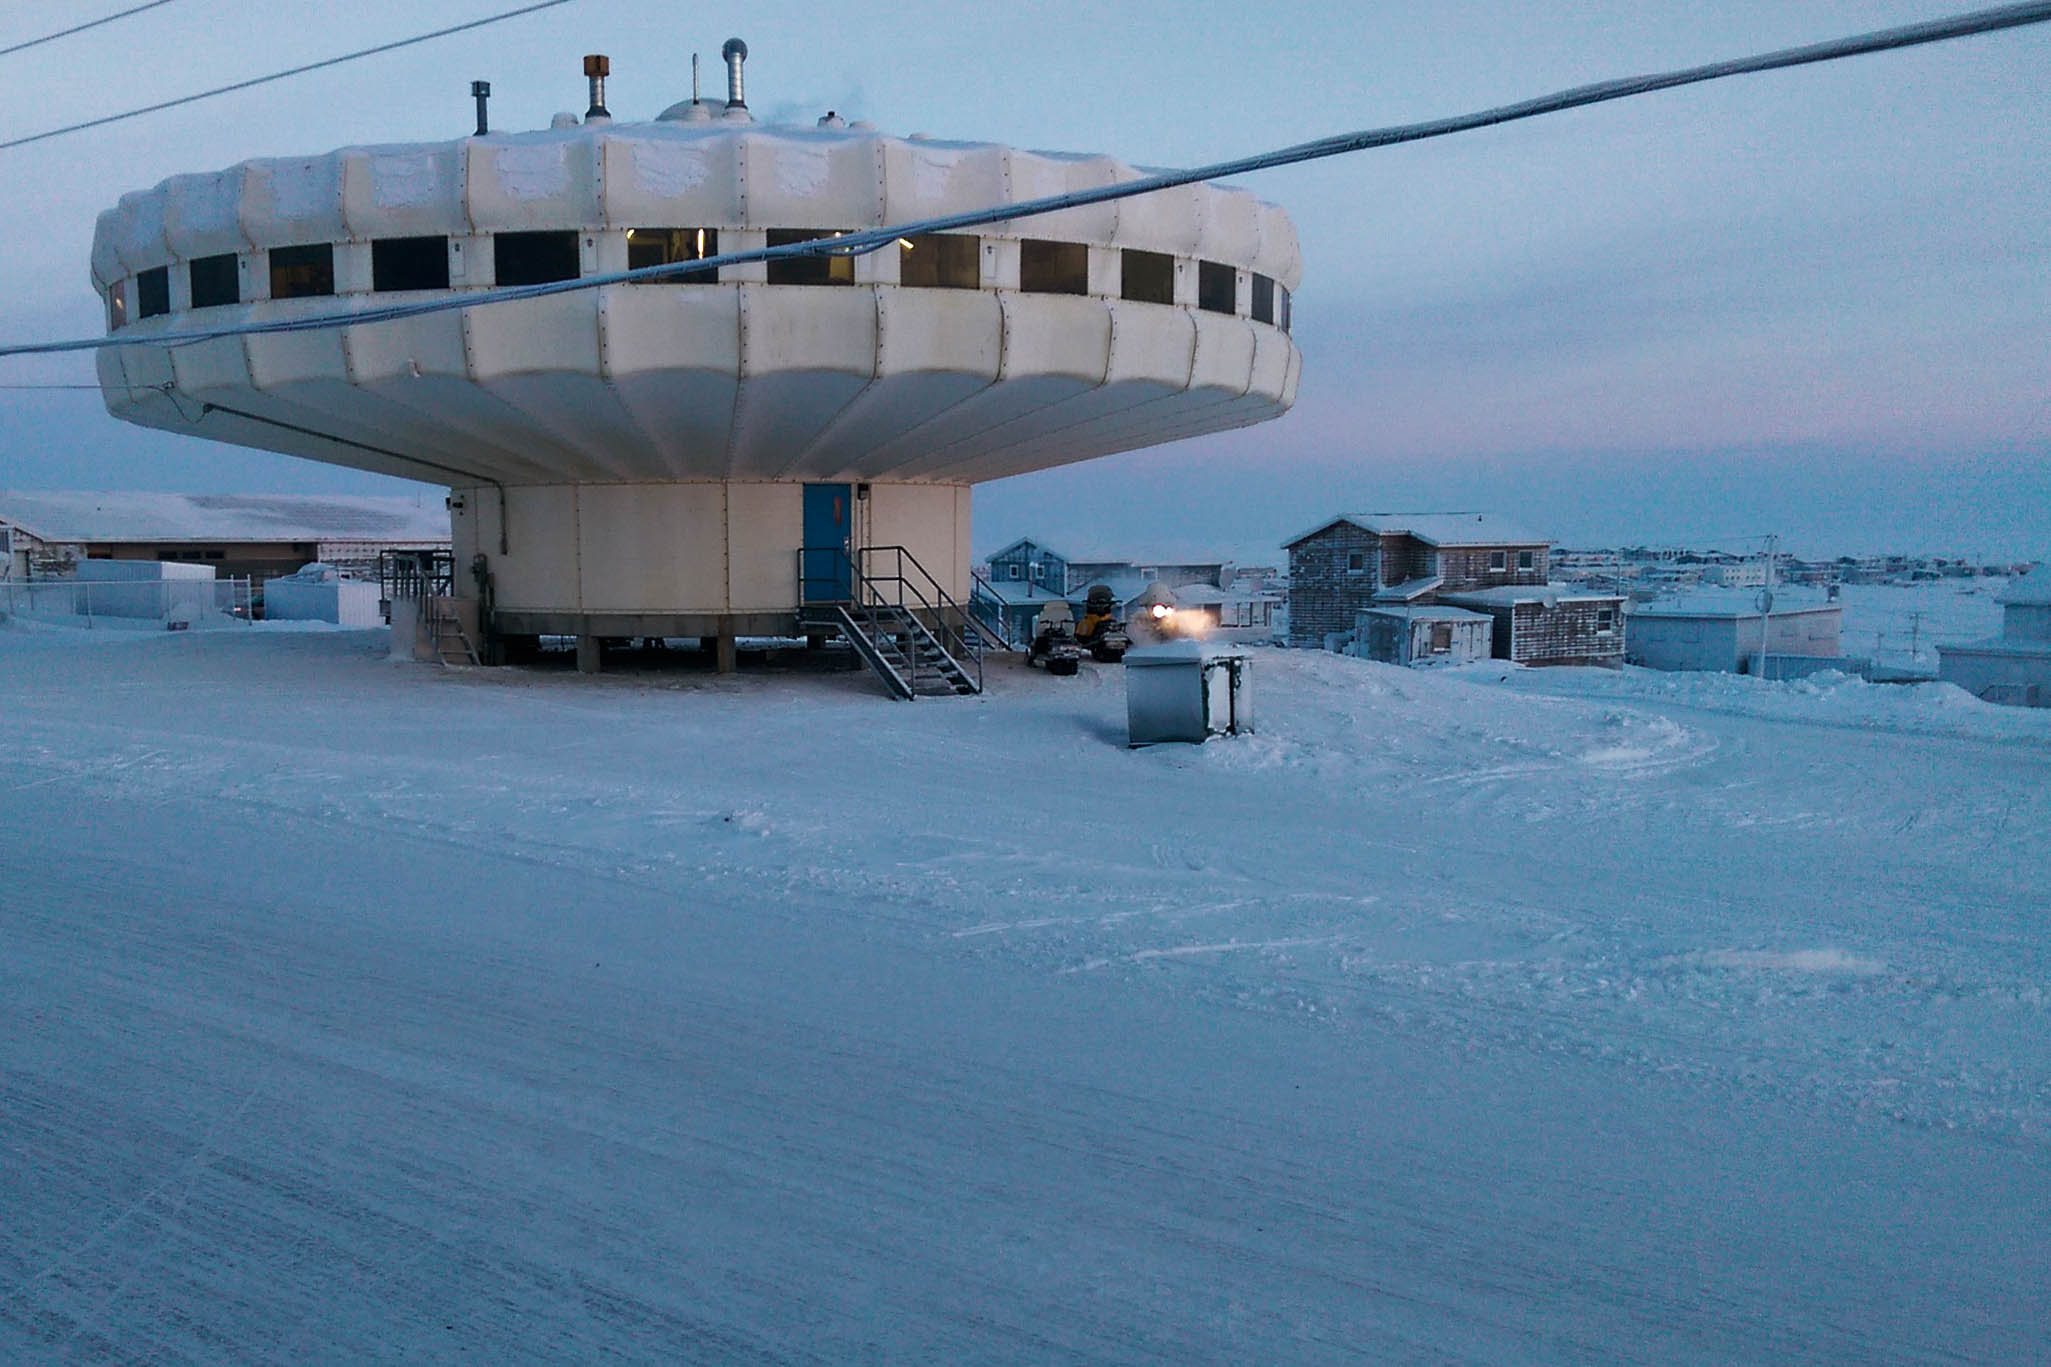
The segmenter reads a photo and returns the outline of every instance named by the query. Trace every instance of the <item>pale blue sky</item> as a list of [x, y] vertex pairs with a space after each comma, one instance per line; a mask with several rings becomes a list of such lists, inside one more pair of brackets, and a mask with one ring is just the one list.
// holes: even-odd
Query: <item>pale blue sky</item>
[[[1269, 173], [1246, 183], [1293, 214], [1305, 248], [1297, 332], [1307, 360], [1297, 409], [1278, 423], [979, 488], [978, 543], [1025, 532], [1094, 546], [1193, 541], [1248, 555], [1335, 508], [1495, 507], [1576, 543], [1708, 540], [1773, 531], [1814, 552], [1894, 547], [2012, 555], [2051, 554], [2051, 33], [2033, 30], [1665, 94], [1506, 128]], [[100, 323], [86, 268], [94, 215], [125, 190], [251, 157], [462, 134], [472, 76], [493, 81], [495, 126], [533, 127], [582, 104], [581, 54], [609, 52], [614, 115], [646, 118], [686, 92], [693, 48], [715, 82], [719, 43], [736, 32], [750, 42], [749, 95], [758, 115], [811, 118], [829, 106], [889, 129], [1117, 154], [1141, 163], [1189, 165], [1346, 129], [1457, 112], [1610, 75], [1675, 66], [1953, 12], [1943, 0], [1716, 3], [1140, 4], [657, 6], [584, 0], [538, 16], [178, 111], [0, 154], [0, 336], [90, 334]], [[491, 12], [498, 3], [257, 6], [245, 0], [184, 0], [110, 27], [0, 61], [0, 129], [33, 131]], [[151, 433], [108, 419], [95, 394], [0, 391], [0, 486], [370, 490], [408, 486], [287, 458]], [[89, 361], [0, 362], [0, 382], [89, 379]], [[60, 25], [53, 11], [19, 6], [0, 18], [0, 46]]]

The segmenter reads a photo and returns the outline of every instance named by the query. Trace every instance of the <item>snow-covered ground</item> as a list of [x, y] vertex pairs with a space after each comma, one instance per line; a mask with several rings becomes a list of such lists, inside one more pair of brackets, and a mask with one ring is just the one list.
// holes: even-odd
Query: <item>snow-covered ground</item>
[[449, 672], [386, 661], [381, 633], [256, 630], [156, 637], [0, 629], [0, 1361], [1297, 1362], [2031, 1362], [2051, 1352], [2051, 714], [1993, 708], [1946, 687], [1491, 668], [1413, 673], [1318, 653], [1256, 652], [1257, 735], [1195, 748], [1124, 749], [1121, 672], [1059, 680], [999, 665], [983, 698], [892, 704], [862, 674]]

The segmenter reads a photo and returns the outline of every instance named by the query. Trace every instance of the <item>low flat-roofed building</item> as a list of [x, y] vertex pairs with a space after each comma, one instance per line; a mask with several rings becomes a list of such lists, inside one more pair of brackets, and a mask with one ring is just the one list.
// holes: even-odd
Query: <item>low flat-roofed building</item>
[[2051, 564], [2046, 564], [2019, 579], [1997, 597], [2005, 612], [2001, 635], [1962, 645], [1939, 645], [1939, 677], [1987, 701], [2020, 706], [2051, 707]]
[[450, 546], [450, 517], [442, 499], [343, 495], [201, 494], [131, 491], [0, 491], [0, 573], [19, 579], [68, 575], [79, 560], [192, 562], [211, 566], [220, 577], [246, 577], [256, 584], [318, 561], [374, 580], [380, 551], [388, 549], [442, 550]]
[[[1711, 590], [1640, 604], [1631, 611], [1629, 662], [1651, 668], [1676, 671], [1752, 672], [1756, 658], [1841, 659], [1842, 606], [1814, 596], [1774, 595], [1769, 606], [1765, 590]], [[1845, 661], [1848, 672], [1858, 672], [1859, 662]]]
[[1352, 652], [1362, 658], [1410, 667], [1462, 664], [1491, 658], [1494, 619], [1490, 614], [1442, 604], [1420, 605], [1392, 605], [1362, 611], [1356, 627]]

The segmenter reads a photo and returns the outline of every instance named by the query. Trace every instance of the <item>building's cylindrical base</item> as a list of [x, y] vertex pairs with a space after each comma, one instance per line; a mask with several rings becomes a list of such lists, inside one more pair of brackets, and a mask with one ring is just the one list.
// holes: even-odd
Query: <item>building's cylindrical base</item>
[[[469, 567], [482, 561], [497, 634], [609, 637], [719, 637], [798, 634], [805, 606], [853, 597], [859, 588], [917, 603], [913, 585], [935, 588], [957, 602], [968, 599], [970, 584], [970, 487], [956, 484], [736, 482], [476, 486], [454, 490], [450, 500], [456, 564]], [[458, 573], [458, 592], [476, 596], [485, 586], [474, 574]]]

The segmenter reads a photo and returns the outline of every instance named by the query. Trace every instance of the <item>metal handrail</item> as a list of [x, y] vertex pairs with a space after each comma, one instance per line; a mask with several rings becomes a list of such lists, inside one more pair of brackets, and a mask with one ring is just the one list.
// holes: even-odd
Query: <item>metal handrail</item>
[[[839, 607], [864, 616], [872, 632], [882, 626], [879, 609], [894, 608], [904, 612], [917, 630], [960, 667], [973, 670], [976, 689], [980, 692], [984, 682], [981, 640], [966, 628], [974, 614], [950, 596], [912, 552], [900, 545], [860, 547], [852, 551], [843, 546], [803, 547], [797, 552], [800, 612], [809, 607]], [[812, 557], [831, 557], [832, 574], [811, 573]], [[887, 554], [892, 557], [889, 574], [876, 571], [875, 562]], [[812, 597], [812, 588], [824, 584], [834, 591], [831, 596]]]

